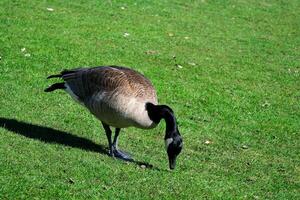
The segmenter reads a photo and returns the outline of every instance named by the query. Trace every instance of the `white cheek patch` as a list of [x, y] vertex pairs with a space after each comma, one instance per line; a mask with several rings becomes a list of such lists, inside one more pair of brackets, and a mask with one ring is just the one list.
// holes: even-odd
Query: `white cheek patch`
[[182, 148], [183, 146], [183, 142], [180, 142], [182, 143], [178, 146]]
[[167, 138], [165, 141], [165, 148], [168, 149], [168, 146], [173, 142], [173, 138]]

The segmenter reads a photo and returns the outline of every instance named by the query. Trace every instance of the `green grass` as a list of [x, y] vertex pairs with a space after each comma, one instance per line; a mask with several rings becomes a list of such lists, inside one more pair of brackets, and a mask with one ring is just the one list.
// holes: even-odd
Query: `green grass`
[[[296, 0], [282, 1], [278, 0], [194, 1], [47, 1], [15, 1], [1, 0], [0, 5], [0, 194], [1, 199], [176, 199], [300, 199], [299, 137], [300, 131], [300, 2]], [[103, 129], [95, 118], [63, 92], [44, 93], [43, 89], [53, 82], [44, 78], [65, 68], [105, 65], [109, 64], [129, 66], [141, 72], [151, 79], [157, 90], [160, 102], [169, 105], [175, 110], [185, 145], [175, 171], [169, 171], [164, 145], [164, 122], [152, 130], [147, 131], [131, 128], [122, 131], [120, 146], [127, 151], [132, 153], [137, 161], [149, 163], [154, 167], [144, 169], [137, 163], [126, 163], [108, 157], [105, 153], [107, 142]], [[46, 9], [53, 8], [53, 12]], [[211, 143], [205, 144], [208, 139]]]

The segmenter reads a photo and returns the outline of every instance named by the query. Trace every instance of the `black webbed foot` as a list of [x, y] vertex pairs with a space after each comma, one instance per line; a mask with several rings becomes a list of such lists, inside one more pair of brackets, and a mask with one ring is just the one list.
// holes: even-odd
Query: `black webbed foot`
[[114, 149], [113, 152], [113, 156], [119, 159], [127, 161], [133, 161], [133, 158], [132, 160], [131, 155], [123, 151], [116, 149]]

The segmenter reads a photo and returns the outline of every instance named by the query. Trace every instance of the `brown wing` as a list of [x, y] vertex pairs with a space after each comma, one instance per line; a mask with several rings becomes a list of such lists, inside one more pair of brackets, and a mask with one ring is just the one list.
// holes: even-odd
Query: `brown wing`
[[105, 67], [85, 68], [64, 71], [61, 73], [64, 80], [69, 86], [72, 91], [82, 100], [92, 96], [93, 94], [104, 91], [109, 92], [116, 91], [125, 95], [132, 96], [139, 98], [145, 98], [156, 99], [156, 95], [155, 90], [153, 86], [149, 80], [141, 74], [131, 69], [123, 67], [113, 66], [105, 66]]
[[[122, 67], [117, 67], [115, 66], [113, 67], [123, 72], [125, 76], [124, 77], [125, 84], [123, 85], [128, 85], [127, 87], [131, 93], [130, 95], [132, 95], [139, 98], [156, 98], [156, 93], [154, 88], [151, 82], [144, 76], [138, 72], [134, 70], [128, 68]], [[130, 89], [128, 88], [129, 86], [130, 88]]]

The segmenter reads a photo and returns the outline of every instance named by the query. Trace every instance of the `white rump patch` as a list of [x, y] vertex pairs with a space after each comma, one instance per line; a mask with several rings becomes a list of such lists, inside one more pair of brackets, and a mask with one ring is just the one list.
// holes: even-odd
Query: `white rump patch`
[[165, 141], [165, 146], [167, 150], [168, 148], [168, 146], [173, 142], [173, 138], [167, 138]]
[[79, 97], [73, 93], [73, 92], [69, 86], [67, 86], [69, 85], [65, 83], [65, 87], [66, 87], [65, 91], [78, 103], [83, 104], [79, 99]]

